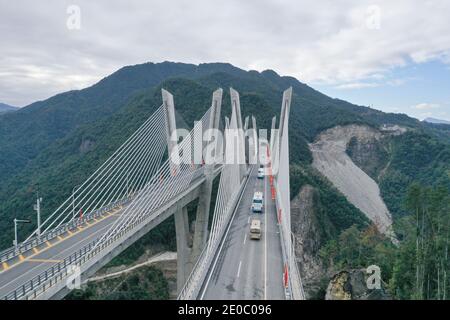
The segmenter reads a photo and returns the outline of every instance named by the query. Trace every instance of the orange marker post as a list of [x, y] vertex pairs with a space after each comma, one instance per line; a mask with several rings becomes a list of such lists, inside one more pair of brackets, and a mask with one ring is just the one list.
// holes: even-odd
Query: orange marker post
[[288, 288], [288, 278], [289, 280], [288, 273], [288, 269], [287, 264], [285, 264], [284, 273], [284, 284], [285, 288]]

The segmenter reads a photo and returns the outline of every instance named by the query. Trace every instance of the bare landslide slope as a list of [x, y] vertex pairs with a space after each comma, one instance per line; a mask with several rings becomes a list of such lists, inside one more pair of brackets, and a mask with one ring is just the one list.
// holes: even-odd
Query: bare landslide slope
[[369, 142], [375, 140], [380, 140], [385, 134], [398, 134], [398, 131], [392, 131], [385, 133], [365, 125], [348, 125], [346, 126], [337, 126], [327, 130], [318, 135], [314, 143], [309, 145], [311, 151], [313, 155], [313, 166], [331, 181], [341, 193], [345, 195], [348, 200], [365, 214], [372, 222], [376, 224], [380, 232], [390, 237], [394, 237], [392, 229], [392, 218], [390, 213], [380, 194], [380, 190], [378, 184], [367, 174], [353, 162], [346, 152], [347, 147], [351, 139], [355, 137], [358, 141]]

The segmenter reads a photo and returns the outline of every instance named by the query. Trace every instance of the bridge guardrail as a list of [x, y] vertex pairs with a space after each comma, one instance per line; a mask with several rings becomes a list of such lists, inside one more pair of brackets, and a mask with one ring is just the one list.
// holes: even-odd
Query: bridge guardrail
[[[178, 295], [177, 300], [189, 300], [196, 299], [200, 293], [201, 287], [205, 278], [207, 274], [207, 270], [211, 265], [212, 259], [216, 256], [209, 253], [216, 252], [221, 242], [223, 237], [221, 237], [219, 242], [218, 241], [209, 248], [209, 240], [205, 245], [199, 257], [183, 287]], [[238, 203], [238, 198], [242, 194], [248, 180], [248, 174], [245, 179], [242, 183], [235, 199], [230, 207], [233, 213], [234, 212]], [[230, 222], [229, 220], [226, 225], [225, 223], [224, 230]], [[232, 215], [230, 215], [230, 220], [232, 219]]]
[[[177, 298], [179, 300], [187, 300], [198, 295], [200, 288], [196, 285], [193, 289], [191, 286], [192, 283], [197, 283], [201, 282], [201, 276], [205, 272], [192, 272], [189, 276], [184, 285]], [[209, 241], [208, 241], [203, 249], [192, 270], [199, 270], [204, 271], [206, 264], [207, 266], [205, 253], [208, 249], [208, 245]]]
[[[305, 299], [305, 295], [302, 281], [298, 267], [295, 257], [295, 254], [293, 253], [291, 260], [292, 260], [290, 264], [291, 285], [293, 297], [296, 300], [303, 300]], [[294, 251], [294, 247], [293, 250]]]
[[114, 202], [106, 206], [86, 214], [82, 218], [78, 218], [62, 225], [44, 234], [39, 237], [34, 237], [28, 241], [20, 244], [17, 249], [14, 247], [9, 248], [5, 250], [0, 253], [0, 263], [5, 262], [33, 249], [33, 248], [38, 246], [48, 241], [52, 240], [58, 236], [63, 234], [69, 230], [75, 229], [79, 226], [91, 220], [100, 216], [104, 213], [116, 208], [129, 202], [133, 197], [129, 197]]
[[[12, 291], [3, 297], [3, 300], [7, 300], [30, 299], [37, 298], [39, 294], [43, 293], [49, 288], [59, 283], [69, 275], [67, 267], [76, 265], [80, 267], [104, 250], [114, 244], [115, 242], [124, 237], [138, 226], [142, 224], [148, 223], [148, 219], [152, 218], [152, 215], [148, 216], [142, 216], [122, 230], [114, 234], [114, 236], [98, 245], [98, 238], [74, 253], [65, 258], [63, 261], [57, 263], [32, 279], [25, 282], [16, 289]], [[193, 177], [199, 177], [203, 172], [203, 168], [200, 168], [191, 173]]]
[[[288, 277], [288, 287], [289, 299], [300, 300], [306, 299], [305, 298], [302, 281], [301, 278], [296, 261], [294, 248], [295, 247], [291, 246], [292, 251], [289, 256], [286, 249], [284, 242], [285, 237], [284, 235], [284, 231], [281, 224], [279, 224], [280, 235], [283, 259], [285, 263], [288, 267], [289, 276]], [[277, 212], [280, 210], [280, 206], [281, 200], [278, 199], [279, 193], [276, 189], [277, 189], [277, 182], [274, 178], [274, 187], [276, 191], [275, 201]]]

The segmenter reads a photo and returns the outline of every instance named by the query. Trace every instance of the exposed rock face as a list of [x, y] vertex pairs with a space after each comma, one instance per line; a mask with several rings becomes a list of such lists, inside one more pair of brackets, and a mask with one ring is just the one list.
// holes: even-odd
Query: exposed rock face
[[309, 299], [317, 296], [317, 292], [320, 288], [320, 280], [322, 279], [324, 271], [318, 254], [321, 244], [320, 233], [318, 229], [318, 223], [314, 203], [314, 199], [316, 191], [311, 185], [304, 185], [299, 193], [291, 202], [291, 227], [292, 231], [295, 236], [295, 253], [306, 296]]
[[381, 142], [376, 139], [368, 140], [364, 139], [362, 141], [355, 137], [352, 137], [349, 142], [347, 146], [347, 153], [354, 163], [372, 178], [376, 181], [379, 181], [380, 173], [382, 173], [384, 168], [386, 168], [388, 164], [388, 153]]
[[349, 276], [347, 272], [342, 272], [335, 275], [331, 280], [328, 286], [325, 298], [325, 300], [351, 300], [352, 295], [351, 294], [351, 287], [349, 281]]
[[392, 227], [392, 219], [389, 211], [380, 195], [380, 191], [377, 183], [365, 172], [355, 164], [346, 152], [347, 148], [352, 138], [356, 139], [359, 143], [369, 143], [374, 141], [378, 141], [383, 137], [383, 133], [376, 129], [363, 125], [350, 125], [346, 126], [338, 126], [323, 132], [319, 135], [314, 143], [310, 145], [313, 156], [313, 166], [329, 179], [346, 197], [349, 201], [364, 213], [372, 222], [376, 224], [380, 232], [393, 238]]
[[342, 271], [334, 275], [329, 284], [326, 293], [325, 299], [328, 300], [387, 300], [392, 298], [385, 292], [383, 287], [380, 289], [368, 289], [366, 283], [367, 278], [368, 276], [365, 269], [358, 269], [356, 270]]

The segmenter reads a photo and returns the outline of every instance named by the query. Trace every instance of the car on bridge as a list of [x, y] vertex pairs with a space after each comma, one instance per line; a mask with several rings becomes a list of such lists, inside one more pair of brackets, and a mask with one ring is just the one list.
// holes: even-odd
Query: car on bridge
[[261, 192], [255, 192], [253, 197], [251, 209], [252, 209], [252, 212], [262, 213], [263, 209], [263, 193]]
[[261, 166], [258, 170], [258, 179], [264, 179], [265, 173], [265, 169], [262, 167]]
[[250, 239], [252, 239], [259, 240], [261, 237], [261, 221], [258, 219], [254, 219], [251, 221], [250, 230]]

